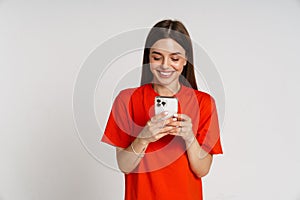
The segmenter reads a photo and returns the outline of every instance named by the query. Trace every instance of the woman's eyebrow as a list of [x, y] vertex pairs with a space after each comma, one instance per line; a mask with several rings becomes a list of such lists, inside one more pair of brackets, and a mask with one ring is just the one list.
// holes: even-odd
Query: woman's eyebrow
[[162, 55], [161, 53], [156, 51], [152, 51], [151, 54], [155, 54]]
[[[153, 54], [163, 55], [162, 54], [162, 53], [155, 51], [150, 52]], [[177, 55], [182, 53], [179, 52], [173, 52], [175, 53], [170, 53], [170, 55]]]

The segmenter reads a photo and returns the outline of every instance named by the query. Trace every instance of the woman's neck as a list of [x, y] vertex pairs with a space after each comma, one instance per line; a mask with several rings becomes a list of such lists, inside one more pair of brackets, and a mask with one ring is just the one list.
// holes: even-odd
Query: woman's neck
[[153, 84], [153, 88], [157, 94], [158, 93], [161, 96], [174, 96], [179, 91], [181, 87], [180, 83], [178, 83], [172, 87], [168, 87], [161, 85], [157, 84]]

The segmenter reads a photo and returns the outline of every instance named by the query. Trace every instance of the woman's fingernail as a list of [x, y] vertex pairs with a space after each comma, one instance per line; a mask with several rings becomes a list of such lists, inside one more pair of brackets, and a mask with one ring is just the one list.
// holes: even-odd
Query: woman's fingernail
[[172, 118], [173, 121], [177, 121], [177, 118]]
[[168, 111], [164, 111], [164, 115], [167, 115], [168, 113]]
[[178, 117], [178, 114], [176, 113], [172, 116], [177, 117]]

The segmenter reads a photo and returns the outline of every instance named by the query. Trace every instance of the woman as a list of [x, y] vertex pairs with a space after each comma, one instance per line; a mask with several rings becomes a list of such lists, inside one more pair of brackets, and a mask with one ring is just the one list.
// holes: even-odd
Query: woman
[[[102, 141], [112, 145], [116, 146], [116, 155], [119, 168], [125, 175], [125, 200], [167, 199], [202, 200], [202, 185], [201, 178], [208, 173], [212, 163], [213, 154], [222, 154], [222, 149], [219, 136], [218, 118], [214, 100], [210, 95], [197, 90], [193, 64], [193, 55], [191, 39], [184, 25], [180, 21], [164, 20], [153, 26], [146, 40], [144, 51], [141, 86], [137, 88], [126, 89], [120, 92], [115, 100], [110, 114]], [[176, 97], [178, 101], [178, 113], [166, 119], [167, 111], [154, 115], [154, 100], [156, 96]]]

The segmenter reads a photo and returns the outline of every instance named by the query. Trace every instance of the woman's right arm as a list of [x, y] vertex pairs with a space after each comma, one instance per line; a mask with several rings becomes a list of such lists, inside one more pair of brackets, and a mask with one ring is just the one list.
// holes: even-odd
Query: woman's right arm
[[[131, 144], [130, 146], [125, 149], [117, 147], [116, 151], [116, 155], [119, 168], [122, 172], [126, 174], [129, 173], [135, 169], [138, 164], [139, 164], [148, 145], [148, 143], [143, 140], [139, 138], [136, 138]], [[134, 148], [134, 152], [133, 150]]]
[[164, 112], [155, 116], [148, 122], [139, 135], [127, 148], [121, 148], [117, 147], [116, 151], [116, 155], [118, 164], [120, 170], [125, 173], [129, 173], [135, 169], [142, 159], [145, 152], [150, 142], [154, 142], [158, 140], [168, 134], [175, 128], [170, 126], [164, 126], [174, 121], [174, 118], [170, 118], [166, 120], [160, 120], [168, 114]]

